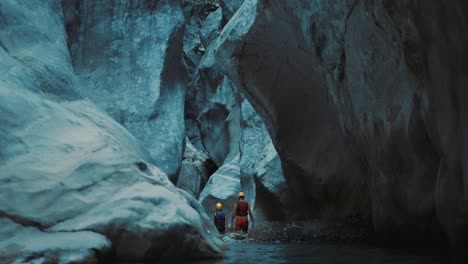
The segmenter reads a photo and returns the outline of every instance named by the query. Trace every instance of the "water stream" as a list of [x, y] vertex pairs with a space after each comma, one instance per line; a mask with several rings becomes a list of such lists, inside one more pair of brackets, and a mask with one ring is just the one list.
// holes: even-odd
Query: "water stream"
[[207, 264], [246, 263], [279, 263], [340, 264], [380, 264], [384, 263], [401, 264], [437, 264], [448, 263], [442, 257], [428, 253], [423, 254], [419, 253], [410, 253], [403, 250], [398, 250], [366, 245], [337, 244], [317, 242], [306, 244], [279, 244], [257, 243], [241, 241], [228, 243], [230, 249], [226, 252], [226, 258], [217, 260], [211, 260], [192, 262], [190, 263]]

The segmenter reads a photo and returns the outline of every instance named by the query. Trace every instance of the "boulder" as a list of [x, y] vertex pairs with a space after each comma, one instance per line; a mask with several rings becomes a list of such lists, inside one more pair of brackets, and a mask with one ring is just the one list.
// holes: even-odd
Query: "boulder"
[[116, 258], [123, 261], [142, 261], [166, 259], [197, 259], [209, 257], [221, 256], [219, 253], [222, 248], [222, 242], [214, 236], [216, 231], [213, 227], [211, 220], [206, 214], [201, 215], [199, 210], [203, 210], [196, 200], [172, 187], [168, 188], [149, 182], [140, 182], [123, 189], [96, 207], [78, 216], [49, 228], [50, 231], [92, 230], [96, 232], [104, 234], [112, 241], [115, 252]]
[[170, 177], [173, 182], [177, 182], [177, 177], [183, 151], [184, 129], [184, 103], [186, 83], [186, 72], [183, 60], [184, 16], [178, 2], [165, 0], [151, 3], [141, 0], [131, 2], [106, 0], [98, 2], [76, 4], [64, 2], [64, 10], [72, 9], [77, 15], [75, 19], [67, 19], [70, 51], [74, 68], [83, 85], [79, 92], [84, 97], [89, 98], [130, 131], [149, 151], [155, 164]]
[[[161, 171], [147, 162], [150, 157], [130, 134], [109, 117], [97, 111], [93, 105], [83, 101], [55, 103], [17, 87], [12, 90], [0, 85], [2, 122], [0, 134], [8, 143], [3, 142], [0, 168], [3, 173], [0, 178], [0, 210], [2, 216], [25, 225], [35, 226], [48, 232], [71, 232], [89, 230], [103, 235], [110, 240], [117, 259], [138, 261], [174, 257], [194, 257], [219, 256], [222, 243], [211, 236], [215, 229], [203, 210], [194, 199], [178, 191]], [[178, 245], [174, 249], [169, 245]]]

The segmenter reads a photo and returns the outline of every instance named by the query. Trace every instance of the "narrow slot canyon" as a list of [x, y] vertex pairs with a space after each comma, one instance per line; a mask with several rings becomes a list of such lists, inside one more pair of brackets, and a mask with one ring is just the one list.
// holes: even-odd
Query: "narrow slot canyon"
[[[467, 263], [468, 228], [467, 175], [465, 171], [468, 129], [464, 106], [468, 99], [467, 83], [468, 69], [468, 4], [461, 0], [344, 0], [332, 1], [308, 0], [0, 0], [0, 263], [300, 263]], [[234, 214], [238, 219], [248, 219], [248, 232], [236, 232], [237, 226], [230, 217]], [[216, 223], [219, 211], [225, 216]]]

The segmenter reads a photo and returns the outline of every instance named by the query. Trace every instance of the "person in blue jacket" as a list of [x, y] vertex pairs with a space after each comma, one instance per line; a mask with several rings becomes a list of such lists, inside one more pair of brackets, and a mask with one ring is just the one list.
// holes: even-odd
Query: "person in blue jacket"
[[225, 214], [223, 210], [223, 206], [221, 203], [217, 203], [216, 206], [216, 211], [214, 214], [214, 223], [216, 227], [221, 234], [224, 234], [226, 229], [227, 224], [227, 220], [225, 216]]

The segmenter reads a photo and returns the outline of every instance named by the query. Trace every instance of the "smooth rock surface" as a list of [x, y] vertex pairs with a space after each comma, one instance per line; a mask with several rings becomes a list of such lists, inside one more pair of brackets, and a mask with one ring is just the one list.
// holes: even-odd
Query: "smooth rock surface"
[[0, 63], [1, 83], [5, 85], [19, 85], [32, 91], [44, 92], [50, 99], [56, 96], [71, 100], [80, 98], [74, 89], [77, 79], [70, 64], [70, 57], [66, 44], [66, 34], [64, 30], [61, 8], [58, 3], [46, 0], [33, 1], [27, 0], [20, 2], [12, 0], [6, 0], [0, 2], [0, 17], [1, 21], [0, 34], [0, 55], [2, 59]]
[[74, 232], [43, 232], [33, 227], [25, 227], [15, 223], [3, 217], [0, 221], [0, 237], [4, 238], [0, 243], [0, 254], [2, 263], [94, 263], [98, 263], [99, 257], [95, 252], [104, 252], [110, 249], [110, 241], [105, 237], [96, 233], [88, 231]]
[[[447, 239], [464, 252], [468, 241], [467, 169], [467, 91], [468, 4], [463, 1], [411, 0], [326, 1], [316, 0], [202, 0], [160, 1], [2, 0], [0, 4], [0, 207], [0, 254], [12, 261], [95, 261], [110, 250], [118, 259], [143, 261], [169, 257], [192, 257], [221, 256], [222, 244], [212, 236], [216, 231], [205, 210], [211, 213], [217, 201], [224, 201], [226, 210], [231, 210], [239, 190], [244, 190], [257, 216], [264, 219], [317, 217], [330, 221], [361, 219], [385, 238]], [[210, 179], [199, 197], [205, 209], [195, 200], [210, 174], [205, 163], [212, 159], [219, 169]], [[39, 245], [45, 240], [63, 241], [74, 240], [69, 249], [58, 243]], [[184, 190], [179, 190], [169, 181], [165, 173]], [[102, 111], [81, 96], [95, 101]]]
[[[118, 260], [131, 260], [158, 259], [162, 257], [189, 257], [218, 256], [222, 243], [210, 235], [215, 229], [201, 207], [189, 196], [179, 192], [162, 172], [144, 160], [150, 157], [139, 146], [137, 141], [124, 129], [107, 116], [97, 111], [92, 104], [80, 101], [74, 102], [54, 103], [18, 89], [12, 91], [0, 86], [1, 98], [1, 113], [15, 113], [8, 116], [3, 115], [1, 135], [10, 139], [10, 143], [3, 149], [1, 162], [0, 211], [8, 218], [30, 225], [46, 228], [50, 231], [68, 231], [91, 230], [109, 237]], [[160, 248], [168, 248], [169, 244], [183, 245], [166, 251]], [[138, 162], [147, 163], [146, 168], [138, 167]], [[161, 239], [167, 237], [172, 239]]]
[[263, 121], [248, 101], [244, 99], [241, 105], [242, 120], [241, 121], [242, 133], [240, 145], [240, 166], [242, 175], [249, 175], [255, 179], [256, 185], [256, 207], [254, 213], [257, 222], [261, 222], [263, 219], [274, 220], [284, 219], [286, 213], [285, 208], [288, 202], [288, 191], [287, 183], [283, 174], [281, 161], [273, 144]]
[[[219, 65], [223, 65], [224, 72], [241, 88], [265, 121], [274, 142], [283, 161], [283, 165], [290, 188], [294, 189], [295, 203], [300, 209], [303, 201], [306, 214], [315, 212], [310, 207], [316, 207], [321, 214], [337, 216], [357, 213], [368, 208], [366, 204], [368, 200], [363, 191], [366, 187], [361, 173], [350, 152], [325, 82], [317, 68], [320, 62], [316, 55], [314, 42], [304, 36], [316, 36], [304, 28], [309, 18], [329, 15], [334, 18], [333, 13], [345, 8], [345, 1], [335, 4], [321, 2], [305, 3], [301, 1], [278, 2], [248, 1], [240, 9], [223, 31], [217, 43], [215, 54]], [[234, 56], [240, 53], [245, 54], [256, 54], [252, 56]], [[313, 30], [311, 25], [308, 30]]]
[[[185, 120], [187, 135], [197, 148], [206, 150], [218, 167], [230, 162], [235, 156], [240, 155], [241, 176], [246, 178], [246, 182], [253, 179], [257, 184], [249, 183], [245, 186], [257, 186], [249, 191], [249, 193], [260, 192], [261, 196], [256, 196], [261, 206], [257, 207], [255, 213], [258, 219], [278, 220], [284, 217], [282, 208], [287, 196], [286, 183], [282, 172], [281, 163], [263, 122], [256, 112], [245, 100], [238, 87], [227, 76], [220, 72], [221, 66], [217, 64], [214, 55], [216, 40], [206, 40], [208, 33], [219, 35], [219, 31], [224, 25], [221, 20], [220, 8], [209, 14], [203, 22], [200, 30], [201, 34], [201, 40], [206, 50], [195, 70], [191, 75], [186, 98], [186, 109]], [[185, 182], [192, 182], [192, 178], [184, 176], [190, 173], [195, 174], [193, 167], [190, 163], [183, 164], [181, 174], [186, 178]], [[219, 2], [223, 10], [227, 8], [238, 8], [242, 2], [231, 1]], [[193, 182], [196, 182], [198, 177], [194, 176]], [[212, 211], [211, 205], [206, 210]], [[199, 15], [198, 19], [203, 20], [203, 17]]]
[[466, 210], [464, 206], [465, 181], [465, 132], [463, 103], [468, 97], [461, 87], [466, 84], [466, 51], [462, 47], [468, 40], [465, 36], [467, 5], [461, 1], [444, 2], [430, 1], [309, 1], [253, 0], [245, 2], [226, 26], [216, 42], [215, 56], [224, 73], [239, 87], [263, 118], [282, 161], [289, 187], [295, 192], [294, 202], [307, 214], [336, 219], [357, 215], [368, 216], [372, 219], [375, 230], [388, 236], [420, 238], [431, 234], [437, 238], [443, 228], [453, 243], [466, 242]]
[[240, 107], [238, 101], [239, 96], [235, 91], [228, 78], [224, 78], [222, 82], [217, 89], [215, 94], [209, 100], [199, 117], [201, 139], [208, 153], [218, 167], [228, 162], [236, 156], [239, 152], [239, 143], [241, 131], [240, 124]]
[[[164, 257], [188, 258], [217, 257], [222, 256], [223, 244], [214, 234], [216, 229], [200, 204], [186, 193], [176, 188], [162, 171], [151, 164], [152, 157], [129, 132], [88, 100], [79, 100], [76, 92], [84, 90], [76, 80], [68, 53], [61, 6], [57, 1], [42, 0], [17, 3], [13, 1], [1, 1], [0, 6], [0, 72], [0, 200], [0, 220], [3, 224], [0, 234], [1, 248], [0, 260], [7, 257], [12, 261], [32, 261], [31, 256], [38, 262], [51, 261], [67, 263], [73, 261], [95, 261], [98, 255], [105, 259], [113, 257], [117, 260], [140, 261], [157, 260]], [[65, 240], [70, 240], [69, 244], [61, 243]]]
[[237, 199], [238, 192], [244, 191], [246, 195], [246, 199], [249, 203], [253, 211], [254, 206], [255, 196], [255, 183], [252, 178], [247, 175], [243, 175], [241, 176], [239, 164], [239, 156], [236, 156], [235, 158], [218, 169], [209, 179], [205, 187], [200, 195], [199, 200], [209, 214], [213, 214], [215, 211], [215, 207], [216, 203], [221, 202], [223, 205], [223, 209], [228, 216], [230, 225], [230, 218], [233, 207]]
[[96, 2], [64, 3], [64, 9], [72, 9], [66, 13], [78, 14], [72, 19], [67, 19], [70, 51], [72, 56], [74, 68], [84, 87], [79, 90], [80, 94], [96, 103], [132, 133], [149, 151], [155, 164], [170, 177], [173, 182], [177, 182], [177, 176], [183, 151], [184, 127], [184, 102], [186, 82], [186, 72], [182, 57], [184, 30], [184, 16], [178, 2], [165, 0], [150, 3], [142, 0], [134, 1], [107, 1]]

